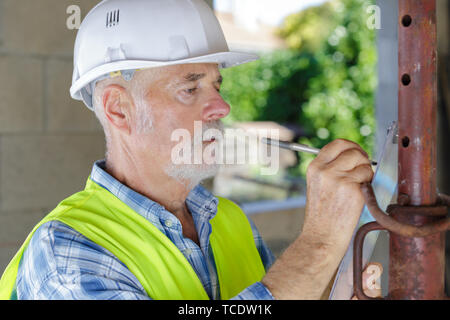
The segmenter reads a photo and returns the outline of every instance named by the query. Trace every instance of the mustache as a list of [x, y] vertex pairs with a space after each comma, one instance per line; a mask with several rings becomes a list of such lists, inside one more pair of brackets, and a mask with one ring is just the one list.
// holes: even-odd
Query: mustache
[[203, 141], [207, 141], [209, 139], [213, 138], [217, 140], [223, 138], [225, 130], [224, 125], [221, 120], [217, 120], [215, 121], [208, 122], [202, 124], [202, 139]]
[[202, 127], [203, 134], [205, 134], [206, 131], [212, 129], [220, 130], [219, 131], [223, 134], [225, 129], [224, 130], [224, 125], [222, 121], [218, 120], [210, 122], [208, 122], [203, 124]]

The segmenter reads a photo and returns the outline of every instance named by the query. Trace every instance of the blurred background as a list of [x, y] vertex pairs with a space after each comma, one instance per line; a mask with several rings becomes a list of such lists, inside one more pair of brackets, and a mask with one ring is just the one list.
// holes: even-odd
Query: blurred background
[[[304, 143], [320, 148], [337, 138], [350, 139], [360, 144], [375, 160], [379, 157], [389, 124], [397, 119], [397, 0], [215, 0], [207, 2], [214, 8], [231, 50], [258, 53], [262, 59], [252, 63], [221, 71], [224, 78], [222, 95], [232, 108], [225, 121], [226, 127], [249, 129], [279, 129], [281, 139]], [[73, 46], [77, 30], [67, 28], [68, 6], [79, 5], [82, 19], [98, 1], [92, 0], [0, 0], [0, 271], [4, 269], [34, 225], [63, 199], [83, 188], [94, 161], [104, 157], [104, 136], [95, 116], [80, 102], [72, 100], [69, 95], [72, 73]], [[227, 197], [239, 203], [249, 217], [257, 224], [264, 239], [277, 256], [299, 235], [303, 221], [305, 201], [305, 171], [313, 156], [282, 151], [280, 155], [280, 170], [276, 176], [260, 176], [257, 165], [225, 166], [216, 178], [205, 183], [215, 194]], [[440, 74], [439, 125], [439, 187], [441, 192], [450, 193], [449, 162], [450, 92], [448, 78], [450, 45], [448, 41], [450, 9], [449, 0], [438, 0], [439, 70]], [[373, 11], [369, 10], [374, 4], [380, 9], [380, 25], [374, 28]], [[375, 250], [381, 259], [388, 254], [385, 238]]]

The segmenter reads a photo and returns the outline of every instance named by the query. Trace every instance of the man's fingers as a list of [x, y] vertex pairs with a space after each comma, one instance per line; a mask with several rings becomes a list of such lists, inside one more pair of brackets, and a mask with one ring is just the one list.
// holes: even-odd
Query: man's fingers
[[366, 164], [370, 165], [370, 161], [364, 152], [359, 148], [351, 148], [344, 151], [334, 160], [329, 163], [330, 168], [341, 171], [349, 171], [361, 165]]
[[382, 264], [376, 263], [369, 263], [362, 275], [363, 289], [366, 295], [373, 298], [380, 297], [382, 293], [381, 288], [381, 277], [383, 270]]
[[[383, 271], [383, 267], [380, 263], [372, 262], [367, 265], [367, 266], [363, 272], [362, 277], [363, 290], [365, 294], [369, 297], [373, 298], [377, 298], [381, 297], [382, 293], [381, 286], [381, 276]], [[355, 294], [350, 300], [358, 300]]]
[[346, 173], [346, 177], [357, 183], [360, 183], [371, 182], [373, 178], [374, 173], [372, 168], [370, 164], [362, 164], [358, 166], [351, 170]]
[[319, 161], [325, 164], [329, 163], [334, 160], [343, 152], [349, 149], [360, 149], [363, 154], [368, 155], [357, 143], [347, 140], [343, 139], [337, 139], [323, 147], [316, 158], [318, 162]]

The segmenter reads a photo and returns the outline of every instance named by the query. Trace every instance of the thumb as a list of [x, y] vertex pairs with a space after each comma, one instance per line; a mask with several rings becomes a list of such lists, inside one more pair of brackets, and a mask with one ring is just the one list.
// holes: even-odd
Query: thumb
[[[366, 267], [362, 275], [362, 280], [363, 288], [364, 292], [368, 297], [375, 298], [381, 297], [382, 292], [381, 289], [381, 277], [383, 270], [381, 263], [371, 262]], [[358, 300], [355, 294], [350, 300]]]

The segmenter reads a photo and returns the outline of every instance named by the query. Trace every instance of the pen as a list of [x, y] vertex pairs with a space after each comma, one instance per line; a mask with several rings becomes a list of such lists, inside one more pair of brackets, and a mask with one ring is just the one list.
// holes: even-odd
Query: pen
[[[303, 144], [288, 142], [287, 141], [275, 140], [268, 138], [262, 138], [262, 142], [266, 144], [276, 146], [280, 148], [298, 152], [304, 152], [317, 155], [320, 151], [320, 149], [309, 146]], [[378, 165], [376, 161], [371, 160], [371, 164], [374, 166]]]

